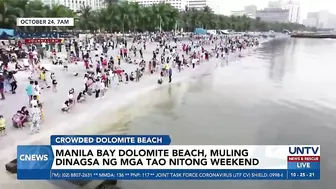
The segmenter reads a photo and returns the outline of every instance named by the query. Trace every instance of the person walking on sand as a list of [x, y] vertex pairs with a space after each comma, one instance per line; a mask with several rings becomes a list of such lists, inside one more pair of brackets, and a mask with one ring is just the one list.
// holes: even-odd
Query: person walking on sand
[[16, 78], [15, 77], [13, 73], [14, 72], [9, 72], [8, 76], [8, 80], [10, 84], [11, 88], [11, 90], [9, 90], [13, 93], [11, 94], [16, 94], [17, 84]]
[[100, 95], [101, 83], [99, 79], [96, 79], [95, 84], [94, 82], [95, 94], [95, 99], [98, 100]]
[[34, 94], [34, 81], [31, 80], [29, 84], [27, 85], [26, 90], [27, 95], [29, 100], [29, 104], [28, 102], [29, 105], [31, 101]]
[[197, 60], [194, 56], [192, 59], [192, 67], [194, 70]]
[[140, 70], [137, 68], [135, 72], [136, 72], [136, 80], [134, 81], [139, 82], [140, 76]]
[[100, 94], [101, 98], [104, 98], [105, 94], [106, 87], [104, 82], [102, 79], [100, 82]]
[[173, 72], [171, 67], [169, 67], [168, 71], [169, 83], [171, 83], [172, 79], [172, 72]]
[[38, 81], [35, 81], [34, 84], [33, 89], [34, 87], [33, 95], [37, 97], [37, 100], [40, 100], [41, 90], [40, 86], [39, 85]]
[[43, 67], [40, 74], [40, 78], [42, 86], [41, 89], [44, 89], [44, 87], [49, 88], [51, 87], [49, 86], [46, 78], [46, 71]]
[[4, 80], [3, 75], [0, 74], [0, 90], [1, 100], [5, 100], [4, 89]]
[[66, 59], [63, 63], [63, 71], [68, 72], [68, 65], [70, 61], [70, 56], [69, 53]]
[[50, 78], [52, 81], [52, 90], [53, 92], [57, 92], [57, 82], [56, 77], [54, 72], [52, 72], [50, 76]]
[[70, 107], [71, 109], [75, 107], [76, 102], [75, 97], [75, 92], [74, 88], [71, 88], [68, 92], [68, 100], [70, 103]]
[[125, 73], [125, 84], [128, 84], [129, 80], [129, 78], [128, 73]]
[[6, 121], [3, 115], [0, 115], [0, 134], [2, 135], [6, 135]]
[[35, 101], [32, 102], [31, 119], [31, 123], [30, 127], [31, 133], [35, 133], [34, 132], [35, 129], [35, 132], [39, 132], [40, 128], [41, 116], [42, 116], [41, 114], [41, 110], [38, 106], [38, 103]]

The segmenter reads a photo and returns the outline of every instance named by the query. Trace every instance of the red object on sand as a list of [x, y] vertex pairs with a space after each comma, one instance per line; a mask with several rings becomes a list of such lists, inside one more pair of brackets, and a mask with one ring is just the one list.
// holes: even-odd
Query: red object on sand
[[116, 74], [120, 75], [123, 71], [124, 70], [119, 69], [115, 71], [116, 73]]
[[62, 39], [25, 39], [25, 43], [27, 44], [36, 43], [61, 43], [62, 41]]

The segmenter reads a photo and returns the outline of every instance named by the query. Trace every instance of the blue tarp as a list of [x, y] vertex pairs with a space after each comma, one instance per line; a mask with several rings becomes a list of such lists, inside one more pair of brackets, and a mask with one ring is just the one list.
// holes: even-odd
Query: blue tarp
[[13, 37], [14, 37], [14, 31], [15, 30], [11, 29], [0, 28], [0, 39], [7, 39]]
[[6, 39], [14, 37], [18, 37], [23, 39], [28, 38], [67, 38], [73, 35], [72, 33], [68, 32], [22, 32], [11, 29], [0, 28], [0, 39]]
[[194, 33], [199, 35], [203, 35], [207, 34], [207, 30], [206, 30], [202, 28], [196, 28], [194, 32]]

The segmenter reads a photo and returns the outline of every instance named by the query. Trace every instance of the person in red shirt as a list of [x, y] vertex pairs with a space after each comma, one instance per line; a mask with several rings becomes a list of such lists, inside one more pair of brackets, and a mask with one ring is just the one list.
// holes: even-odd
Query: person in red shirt
[[57, 50], [53, 49], [52, 54], [54, 59], [56, 59], [56, 51]]
[[106, 73], [104, 72], [102, 72], [101, 76], [101, 80], [104, 84], [107, 89], [108, 86]]
[[87, 58], [85, 58], [84, 61], [84, 65], [87, 70], [89, 69], [89, 62]]
[[119, 69], [118, 69], [116, 70], [115, 71], [116, 75], [117, 74], [119, 81], [120, 82], [124, 82], [122, 80], [122, 76], [123, 70]]
[[29, 59], [29, 63], [32, 64], [33, 62], [33, 54], [31, 50], [28, 55]]
[[209, 55], [207, 51], [205, 51], [205, 55], [203, 56], [205, 56], [205, 60], [208, 61], [209, 59]]
[[120, 49], [120, 57], [123, 58], [123, 49]]
[[108, 69], [108, 62], [106, 58], [104, 58], [102, 62], [103, 69], [106, 70]]
[[19, 49], [23, 48], [22, 47], [22, 43], [19, 39], [18, 44]]
[[124, 58], [128, 57], [127, 56], [127, 50], [128, 49], [124, 48], [123, 53]]

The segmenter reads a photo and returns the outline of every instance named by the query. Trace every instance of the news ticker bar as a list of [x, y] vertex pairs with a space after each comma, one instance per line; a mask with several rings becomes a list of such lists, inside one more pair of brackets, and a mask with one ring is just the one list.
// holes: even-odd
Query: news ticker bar
[[109, 170], [49, 170], [38, 169], [34, 170], [18, 170], [17, 179], [22, 180], [104, 180], [108, 179], [131, 180], [320, 180], [320, 170], [293, 170], [275, 169], [269, 170], [265, 169], [245, 170], [180, 170]]
[[60, 39], [26, 39], [23, 41], [27, 44], [40, 43], [60, 43], [64, 40]]
[[68, 32], [25, 32], [15, 31], [14, 37], [19, 37], [23, 39], [28, 38], [28, 39], [31, 38], [68, 38], [74, 35], [74, 33]]

